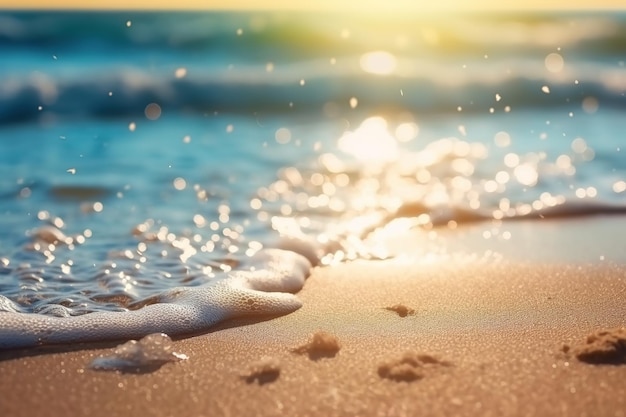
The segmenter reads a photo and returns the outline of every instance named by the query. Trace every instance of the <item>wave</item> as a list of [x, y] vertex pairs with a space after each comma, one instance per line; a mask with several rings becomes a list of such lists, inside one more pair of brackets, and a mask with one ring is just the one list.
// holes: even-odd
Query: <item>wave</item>
[[571, 200], [565, 200], [560, 204], [539, 209], [533, 209], [529, 206], [528, 210], [521, 210], [516, 213], [497, 218], [491, 213], [468, 208], [454, 207], [441, 207], [429, 208], [419, 203], [407, 203], [403, 205], [394, 213], [387, 216], [381, 224], [386, 224], [398, 218], [413, 218], [426, 214], [429, 219], [428, 224], [433, 227], [447, 226], [452, 222], [459, 225], [483, 221], [494, 220], [510, 221], [560, 219], [594, 216], [619, 215], [626, 215], [626, 205], [600, 201], [583, 202]]
[[[105, 74], [87, 74], [80, 77], [56, 78], [37, 75], [24, 78], [10, 78], [0, 85], [0, 123], [28, 122], [53, 115], [58, 116], [103, 118], [108, 117], [142, 117], [149, 103], [157, 103], [163, 113], [170, 112], [211, 113], [215, 111], [247, 114], [262, 113], [332, 110], [339, 113], [351, 110], [350, 102], [357, 98], [359, 108], [401, 108], [423, 113], [488, 112], [504, 112], [526, 108], [557, 107], [562, 106], [574, 110], [580, 110], [586, 98], [607, 108], [624, 108], [626, 104], [626, 82], [610, 71], [600, 71], [602, 76], [590, 78], [581, 77], [573, 84], [570, 79], [557, 80], [525, 75], [514, 75], [495, 80], [478, 71], [452, 82], [445, 75], [446, 67], [439, 71], [433, 67], [431, 71], [411, 76], [406, 74], [382, 77], [348, 69], [329, 74], [309, 69], [306, 79], [297, 76], [303, 72], [290, 68], [279, 74], [259, 74], [258, 69], [248, 69], [232, 74], [220, 72], [177, 78], [169, 74], [157, 75], [128, 70]], [[320, 63], [312, 63], [311, 68], [319, 67]]]
[[44, 49], [51, 45], [82, 46], [101, 46], [107, 44], [114, 48], [127, 47], [172, 47], [188, 50], [195, 50], [245, 48], [248, 53], [267, 52], [267, 47], [289, 50], [289, 54], [328, 54], [353, 49], [359, 45], [369, 49], [410, 40], [416, 50], [423, 47], [445, 53], [451, 50], [470, 52], [490, 50], [509, 51], [511, 55], [541, 47], [556, 45], [594, 55], [622, 53], [625, 36], [623, 27], [626, 23], [626, 14], [617, 12], [606, 13], [565, 13], [561, 12], [525, 14], [486, 13], [478, 14], [414, 15], [394, 16], [351, 13], [297, 12], [169, 12], [53, 11], [0, 13], [0, 45], [18, 45]]
[[[624, 107], [626, 83], [622, 53], [626, 37], [626, 13], [445, 16], [440, 19], [413, 16], [395, 17], [317, 13], [265, 13], [33, 12], [0, 13], [0, 49], [8, 64], [0, 68], [0, 123], [27, 122], [50, 116], [107, 117], [141, 117], [149, 103], [157, 103], [163, 111], [220, 112], [288, 112], [350, 109], [355, 97], [360, 108], [398, 107], [422, 112], [501, 111], [523, 107], [568, 106], [577, 110], [587, 96], [607, 107]], [[362, 60], [374, 51], [385, 51], [394, 65], [386, 75], [375, 74], [376, 68], [365, 67]], [[549, 54], [557, 55], [556, 72], [551, 72], [544, 61]]]

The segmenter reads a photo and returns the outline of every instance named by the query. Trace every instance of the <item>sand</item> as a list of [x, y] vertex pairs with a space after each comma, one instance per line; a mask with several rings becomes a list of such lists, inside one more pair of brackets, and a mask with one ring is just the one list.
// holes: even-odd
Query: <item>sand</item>
[[[94, 358], [112, 353], [115, 344], [63, 347], [0, 353], [0, 416], [102, 416], [131, 415], [156, 416], [445, 416], [449, 415], [476, 416], [626, 416], [626, 362], [624, 358], [626, 315], [626, 253], [620, 253], [619, 230], [626, 230], [626, 219], [618, 216], [575, 221], [524, 222], [503, 226], [512, 236], [505, 241], [485, 238], [484, 230], [493, 230], [493, 225], [476, 225], [463, 231], [464, 237], [450, 244], [453, 235], [444, 231], [439, 238], [455, 250], [435, 256], [425, 256], [422, 231], [396, 237], [404, 248], [413, 245], [420, 258], [405, 257], [381, 261], [360, 261], [315, 269], [299, 295], [305, 305], [294, 314], [255, 323], [230, 323], [207, 333], [175, 341], [174, 349], [190, 358], [141, 373], [105, 372], [88, 368]], [[611, 351], [610, 360], [585, 360], [585, 352], [602, 352]], [[387, 309], [396, 305], [412, 309], [412, 314], [403, 315]], [[517, 253], [509, 247], [496, 255], [497, 249], [516, 242], [522, 246]], [[543, 252], [524, 261], [523, 249]], [[323, 355], [309, 354], [320, 346]]]

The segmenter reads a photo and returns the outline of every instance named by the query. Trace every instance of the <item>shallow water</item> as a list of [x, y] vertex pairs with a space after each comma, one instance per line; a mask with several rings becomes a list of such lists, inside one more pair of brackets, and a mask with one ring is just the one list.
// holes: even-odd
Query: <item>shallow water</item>
[[243, 265], [246, 257], [263, 247], [276, 244], [279, 234], [311, 238], [327, 249], [322, 263], [379, 255], [362, 240], [379, 227], [398, 227], [397, 218], [409, 218], [401, 227], [456, 227], [469, 221], [599, 214], [626, 211], [625, 109], [626, 73], [624, 61], [626, 21], [624, 14], [481, 16], [390, 20], [368, 16], [276, 14], [46, 13], [0, 14], [0, 143], [0, 295], [0, 309], [62, 316], [140, 308], [149, 297], [174, 286], [201, 286]]

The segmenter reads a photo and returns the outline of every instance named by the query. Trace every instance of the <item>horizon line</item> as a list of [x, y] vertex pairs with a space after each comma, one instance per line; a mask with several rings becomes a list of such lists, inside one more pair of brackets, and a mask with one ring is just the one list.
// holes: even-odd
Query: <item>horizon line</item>
[[506, 3], [487, 0], [480, 0], [469, 3], [458, 0], [440, 0], [436, 3], [423, 4], [419, 1], [397, 0], [388, 0], [384, 2], [373, 0], [363, 0], [358, 6], [351, 2], [342, 4], [332, 0], [319, 0], [315, 2], [295, 2], [287, 0], [274, 0], [259, 4], [253, 0], [232, 0], [228, 2], [222, 1], [180, 0], [174, 4], [169, 2], [165, 3], [143, 0], [95, 0], [90, 1], [58, 0], [53, 5], [41, 0], [5, 0], [0, 7], [0, 11], [10, 10], [17, 11], [122, 11], [212, 11], [239, 12], [243, 11], [256, 12], [268, 11], [285, 12], [323, 12], [381, 13], [385, 14], [406, 13], [524, 12], [580, 12], [626, 11], [621, 0], [572, 1], [562, 0], [526, 0], [521, 5], [517, 2]]

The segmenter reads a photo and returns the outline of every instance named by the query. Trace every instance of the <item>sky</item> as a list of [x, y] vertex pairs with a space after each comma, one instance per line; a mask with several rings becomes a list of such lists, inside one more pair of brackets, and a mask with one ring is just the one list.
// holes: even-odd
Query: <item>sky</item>
[[466, 10], [532, 10], [621, 9], [626, 10], [625, 0], [516, 0], [512, 1], [500, 0], [357, 0], [352, 1], [330, 0], [171, 0], [0, 0], [0, 8], [27, 9], [120, 9], [148, 10], [163, 9], [242, 10], [277, 9], [302, 10], [331, 10], [354, 11], [390, 12]]

